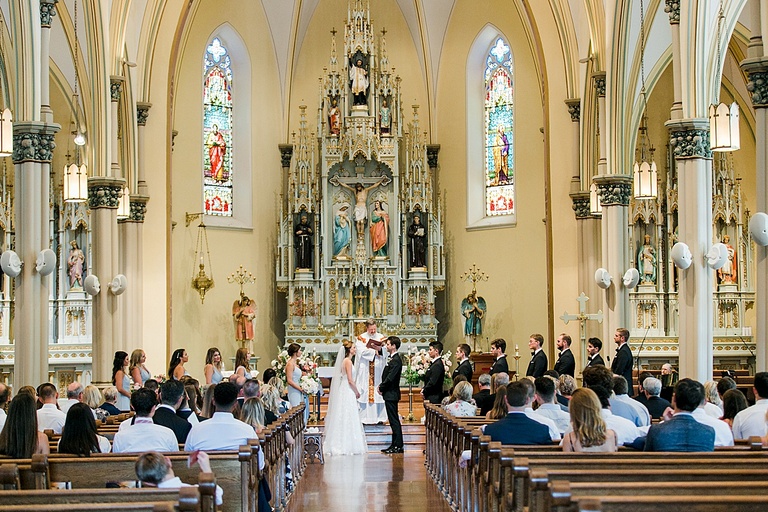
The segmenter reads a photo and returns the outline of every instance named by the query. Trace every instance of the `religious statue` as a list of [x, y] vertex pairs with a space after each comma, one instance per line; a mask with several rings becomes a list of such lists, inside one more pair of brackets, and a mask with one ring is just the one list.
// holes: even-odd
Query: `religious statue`
[[235, 326], [235, 340], [241, 342], [248, 341], [252, 341], [254, 337], [254, 327], [253, 323], [256, 315], [256, 307], [252, 300], [241, 292], [241, 297], [233, 303], [232, 310], [232, 314]]
[[496, 172], [496, 178], [493, 183], [496, 185], [503, 185], [508, 183], [508, 179], [509, 141], [503, 126], [499, 124], [495, 137], [493, 151], [494, 168]]
[[367, 196], [369, 191], [378, 186], [386, 179], [383, 175], [378, 182], [366, 188], [361, 183], [357, 183], [354, 188], [341, 181], [338, 182], [340, 186], [352, 191], [355, 195], [356, 199], [356, 203], [354, 211], [354, 218], [356, 222], [358, 237], [360, 237], [364, 231], [366, 218], [367, 218]]
[[78, 289], [82, 288], [85, 268], [85, 259], [83, 251], [79, 247], [76, 241], [72, 240], [70, 243], [71, 247], [68, 259], [68, 270], [70, 281], [70, 288], [74, 289]]
[[224, 158], [226, 151], [226, 142], [219, 129], [217, 124], [213, 124], [212, 129], [207, 138], [206, 143], [208, 150], [210, 165], [211, 177], [217, 181], [225, 181], [224, 174]]
[[377, 318], [382, 316], [382, 301], [381, 297], [377, 296], [378, 297], [374, 298], [373, 303], [374, 314]]
[[334, 98], [331, 103], [331, 108], [329, 109], [328, 116], [329, 130], [332, 135], [338, 135], [340, 132], [340, 111], [337, 105], [337, 100]]
[[383, 209], [381, 201], [376, 200], [371, 215], [370, 235], [373, 257], [387, 257], [387, 246], [389, 231], [389, 214]]
[[723, 235], [722, 243], [726, 246], [728, 253], [728, 257], [724, 265], [717, 272], [718, 278], [721, 284], [736, 284], [738, 279], [737, 264], [737, 256], [733, 246], [730, 243], [730, 235]]
[[413, 218], [413, 223], [409, 226], [407, 234], [410, 240], [409, 243], [410, 256], [409, 261], [411, 268], [421, 268], [426, 267], [426, 231], [425, 227], [421, 222], [420, 214], [416, 213]]
[[333, 256], [336, 258], [346, 258], [349, 247], [351, 236], [351, 224], [347, 213], [348, 205], [342, 205], [334, 220], [333, 245]]
[[347, 317], [349, 313], [349, 301], [347, 298], [343, 298], [340, 302], [341, 302], [340, 311], [341, 317]]
[[367, 101], [367, 92], [369, 85], [368, 74], [365, 68], [364, 68], [362, 59], [358, 58], [350, 68], [349, 71], [349, 76], [351, 88], [353, 95], [353, 105], [366, 105]]
[[461, 307], [462, 314], [466, 319], [464, 333], [466, 337], [474, 338], [482, 334], [482, 319], [486, 310], [486, 303], [483, 297], [477, 297], [476, 292], [472, 291], [462, 302]]
[[647, 233], [644, 237], [644, 244], [640, 249], [638, 253], [637, 263], [640, 276], [640, 284], [654, 284], [656, 280], [656, 266], [657, 260], [655, 248], [651, 243], [651, 236]]
[[312, 258], [313, 246], [312, 239], [313, 231], [310, 225], [306, 214], [302, 214], [300, 223], [295, 226], [294, 231], [294, 246], [296, 250], [296, 254], [297, 268], [302, 269], [312, 269]]
[[382, 134], [389, 134], [391, 129], [391, 110], [386, 99], [383, 99], [381, 108], [380, 109], [380, 125]]

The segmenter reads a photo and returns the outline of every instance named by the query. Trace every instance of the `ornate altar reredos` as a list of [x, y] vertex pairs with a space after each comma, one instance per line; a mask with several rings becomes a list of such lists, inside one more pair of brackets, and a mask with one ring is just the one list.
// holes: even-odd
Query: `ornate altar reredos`
[[337, 52], [336, 32], [332, 32], [330, 62], [320, 83], [316, 133], [309, 132], [306, 106], [301, 106], [301, 125], [290, 146], [281, 148], [287, 173], [281, 205], [276, 287], [287, 295], [286, 343], [312, 344], [320, 352], [336, 351], [332, 344], [355, 334], [355, 324], [374, 317], [382, 333], [399, 335], [403, 342], [424, 344], [437, 339], [434, 293], [444, 290], [445, 278], [442, 209], [435, 178], [436, 146], [427, 147], [419, 125], [418, 106], [412, 106], [412, 120], [405, 126], [399, 76], [395, 76], [387, 55], [385, 33], [375, 34], [369, 11], [360, 0], [352, 0], [348, 11], [342, 53]]

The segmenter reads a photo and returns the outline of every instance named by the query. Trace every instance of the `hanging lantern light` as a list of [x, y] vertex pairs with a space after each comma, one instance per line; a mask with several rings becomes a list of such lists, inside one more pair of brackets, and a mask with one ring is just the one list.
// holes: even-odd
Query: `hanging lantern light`
[[122, 220], [126, 219], [130, 217], [130, 194], [129, 189], [126, 185], [123, 190], [121, 196], [118, 201], [117, 219]]
[[73, 164], [64, 166], [63, 182], [64, 188], [64, 201], [72, 203], [77, 202], [86, 202], [88, 194], [87, 179], [87, 166], [84, 164], [80, 166], [74, 163]]
[[602, 216], [602, 206], [601, 204], [597, 186], [594, 182], [590, 187], [590, 214], [594, 216]]
[[[720, 85], [718, 84], [715, 101], [709, 106], [710, 136], [710, 146], [712, 151], [720, 152], [734, 151], [740, 149], [739, 116], [739, 109], [737, 103], [733, 102], [730, 106], [724, 103], [719, 103], [719, 95]], [[721, 48], [722, 25], [724, 18], [723, 2], [721, 0], [719, 8], [717, 34], [717, 72], [721, 71]]]
[[657, 182], [658, 176], [656, 164], [653, 158], [654, 149], [650, 142], [648, 134], [647, 117], [646, 111], [647, 107], [647, 94], [645, 81], [644, 62], [645, 43], [644, 2], [640, 1], [640, 30], [641, 72], [641, 97], [643, 110], [639, 130], [638, 145], [636, 152], [638, 157], [633, 167], [633, 194], [635, 199], [655, 199], [657, 195]]

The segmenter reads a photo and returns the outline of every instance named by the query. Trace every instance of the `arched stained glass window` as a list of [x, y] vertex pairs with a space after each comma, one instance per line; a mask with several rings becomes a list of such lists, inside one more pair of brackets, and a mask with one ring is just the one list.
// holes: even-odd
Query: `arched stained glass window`
[[498, 38], [487, 54], [484, 77], [485, 87], [485, 132], [485, 212], [487, 216], [511, 215], [515, 213], [514, 180], [515, 176], [514, 169], [514, 85], [512, 55], [509, 46], [502, 38]]
[[229, 217], [233, 216], [233, 154], [232, 141], [233, 113], [231, 60], [226, 48], [222, 45], [219, 38], [214, 38], [207, 47], [204, 59], [204, 84], [203, 113], [204, 211], [206, 215], [224, 216]]

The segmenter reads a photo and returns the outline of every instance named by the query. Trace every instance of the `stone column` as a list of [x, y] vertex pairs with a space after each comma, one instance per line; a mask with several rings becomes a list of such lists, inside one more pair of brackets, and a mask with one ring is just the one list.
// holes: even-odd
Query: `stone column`
[[137, 193], [143, 196], [148, 196], [148, 190], [146, 182], [146, 177], [145, 132], [145, 128], [148, 117], [149, 110], [152, 105], [151, 103], [137, 102], [137, 141], [138, 159], [137, 163], [138, 179], [137, 181], [138, 187]]
[[109, 283], [118, 273], [118, 246], [117, 213], [118, 201], [125, 183], [124, 179], [101, 176], [95, 176], [88, 179], [89, 195], [89, 207], [91, 211], [92, 239], [92, 261], [89, 273], [97, 276], [101, 284], [101, 292], [92, 298], [93, 319], [92, 346], [92, 364], [94, 384], [101, 387], [109, 384], [111, 380], [111, 372], [114, 353], [121, 345], [121, 337], [115, 337], [119, 325], [118, 298], [109, 289]]
[[122, 348], [129, 353], [142, 345], [143, 327], [142, 317], [143, 305], [143, 224], [149, 196], [130, 195], [130, 218], [118, 221], [118, 227], [120, 242], [120, 272], [127, 277], [128, 287], [120, 298], [122, 323], [124, 331], [124, 344]]
[[15, 291], [14, 312], [15, 351], [14, 356], [15, 372], [13, 385], [18, 389], [25, 385], [35, 386], [48, 381], [49, 307], [49, 291], [52, 275], [42, 277], [35, 269], [35, 261], [39, 252], [50, 247], [49, 218], [51, 161], [55, 146], [54, 134], [60, 129], [60, 125], [28, 121], [14, 123], [13, 160], [15, 167], [15, 202], [16, 232], [14, 249], [24, 263], [21, 273], [14, 280]]
[[[40, 0], [41, 32], [41, 50], [40, 54], [41, 62], [41, 70], [49, 70], [50, 48], [50, 33], [52, 17], [56, 16], [55, 5], [58, 0]], [[41, 121], [48, 123], [53, 123], [53, 112], [50, 106], [50, 80], [48, 74], [44, 73], [41, 77], [40, 89], [41, 99]]]
[[681, 119], [683, 115], [682, 99], [681, 66], [680, 19], [680, 0], [665, 0], [665, 11], [668, 15], [670, 24], [673, 59], [673, 104], [671, 108], [670, 117], [673, 120]]
[[712, 153], [710, 147], [708, 119], [669, 120], [666, 124], [670, 131], [671, 141], [676, 161], [678, 181], [678, 240], [688, 245], [692, 254], [692, 263], [689, 269], [678, 271], [679, 323], [679, 374], [703, 382], [712, 378], [713, 352], [713, 302], [714, 272], [706, 265], [705, 254], [713, 244], [712, 223]]
[[[768, 213], [768, 97], [768, 58], [762, 56], [744, 60], [740, 65], [748, 76], [747, 88], [751, 93], [752, 101], [755, 113], [756, 157], [756, 203], [757, 211]], [[756, 371], [768, 371], [768, 248], [755, 244], [756, 252], [756, 302], [755, 306], [756, 328], [755, 338], [756, 344]]]

